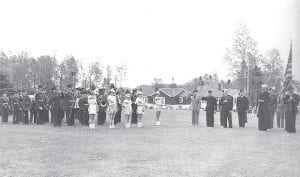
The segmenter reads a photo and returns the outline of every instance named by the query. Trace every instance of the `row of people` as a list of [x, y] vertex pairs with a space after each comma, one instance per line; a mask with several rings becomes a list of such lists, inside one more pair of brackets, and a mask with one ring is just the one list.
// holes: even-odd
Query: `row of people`
[[[0, 99], [0, 105], [2, 116], [2, 122], [7, 122], [9, 112], [12, 111], [14, 124], [21, 122], [25, 124], [31, 123], [33, 122], [40, 125], [50, 121], [55, 126], [61, 126], [64, 116], [68, 126], [73, 126], [75, 119], [78, 119], [81, 124], [95, 128], [95, 124], [102, 125], [106, 122], [106, 116], [108, 116], [110, 123], [110, 128], [114, 128], [116, 123], [117, 124], [121, 122], [121, 114], [123, 113], [126, 119], [126, 127], [130, 127], [131, 124], [138, 124], [138, 127], [142, 127], [142, 117], [145, 111], [145, 103], [142, 95], [142, 91], [134, 89], [131, 94], [130, 90], [116, 89], [112, 83], [109, 93], [104, 88], [97, 91], [93, 86], [90, 90], [78, 89], [74, 89], [70, 83], [66, 90], [62, 92], [57, 87], [53, 87], [50, 93], [46, 93], [42, 85], [39, 85], [36, 92], [28, 94], [24, 91], [20, 91], [15, 93], [9, 97], [5, 93]], [[155, 98], [156, 106], [156, 125], [160, 125], [159, 116], [160, 118], [161, 104], [161, 99], [158, 91]]]
[[[280, 92], [280, 95], [278, 97], [274, 93], [274, 89], [268, 88], [268, 85], [262, 85], [262, 93], [258, 95], [256, 102], [257, 103], [256, 108], [258, 120], [258, 129], [261, 131], [266, 131], [273, 128], [274, 120], [274, 116], [277, 108], [277, 128], [284, 128], [289, 133], [296, 133], [296, 122], [297, 108], [300, 100], [300, 96], [294, 93], [295, 89], [293, 86], [290, 86], [286, 92]], [[197, 95], [198, 90], [194, 90], [191, 99], [192, 121], [193, 125], [197, 126], [199, 121], [199, 111], [201, 108], [201, 100], [206, 100], [206, 123], [207, 127], [214, 127], [214, 115], [217, 109], [217, 101], [219, 101], [220, 109], [220, 125], [225, 128], [230, 127], [228, 128], [232, 128], [232, 119], [233, 101], [233, 97], [228, 94], [228, 90], [224, 89], [223, 92], [223, 96], [218, 100], [212, 96], [212, 91], [210, 90], [208, 91], [208, 95], [202, 98]], [[239, 127], [244, 127], [247, 122], [247, 113], [249, 110], [249, 99], [245, 95], [244, 91], [240, 89], [239, 95], [236, 100], [236, 106], [238, 117]]]

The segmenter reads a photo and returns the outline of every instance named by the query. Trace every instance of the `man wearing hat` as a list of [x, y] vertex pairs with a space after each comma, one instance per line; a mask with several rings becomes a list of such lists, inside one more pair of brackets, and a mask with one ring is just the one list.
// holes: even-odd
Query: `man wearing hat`
[[79, 105], [80, 122], [83, 125], [87, 126], [89, 125], [89, 121], [88, 106], [89, 105], [88, 102], [88, 96], [89, 91], [83, 90], [81, 92], [82, 96], [80, 98], [78, 103]]
[[22, 95], [22, 104], [23, 118], [22, 122], [25, 124], [28, 124], [29, 122], [29, 112], [31, 108], [32, 104], [32, 100], [31, 99], [27, 93], [26, 90], [23, 90]]
[[74, 115], [75, 111], [74, 110], [75, 102], [75, 98], [73, 93], [72, 90], [73, 85], [72, 84], [68, 84], [67, 86], [67, 90], [65, 94], [64, 95], [64, 102], [66, 114], [66, 121], [68, 126], [73, 126], [74, 124]]
[[245, 127], [245, 124], [247, 121], [246, 122], [247, 118], [247, 112], [249, 109], [249, 99], [245, 96], [244, 91], [245, 90], [240, 90], [238, 94], [239, 96], [237, 97], [237, 101], [236, 105], [238, 116], [239, 127]]
[[277, 121], [277, 128], [284, 128], [284, 118], [285, 120], [284, 115], [284, 98], [285, 96], [282, 91], [279, 94], [277, 101], [277, 117], [276, 115]]
[[62, 120], [60, 114], [62, 107], [61, 102], [63, 98], [63, 95], [58, 91], [56, 86], [55, 86], [51, 89], [52, 93], [52, 94], [49, 100], [50, 107], [51, 109], [51, 122], [52, 122], [54, 127], [59, 126], [61, 126], [62, 122]]
[[35, 105], [36, 117], [36, 121], [37, 125], [40, 125], [45, 123], [45, 118], [43, 112], [44, 114], [43, 110], [45, 109], [45, 102], [43, 94], [43, 85], [38, 85], [37, 92], [35, 94]]
[[288, 133], [296, 133], [296, 125], [295, 127], [296, 120], [296, 116], [298, 111], [297, 108], [300, 100], [300, 96], [294, 93], [295, 89], [294, 86], [290, 86], [287, 93], [284, 98], [285, 110], [286, 128], [285, 128]]
[[137, 94], [136, 96], [137, 90], [138, 89], [133, 89], [132, 92], [131, 96], [132, 106], [131, 122], [131, 124], [137, 124], [137, 106], [136, 102]]
[[208, 92], [208, 96], [202, 97], [201, 100], [205, 100], [206, 102], [206, 126], [209, 127], [214, 127], [214, 113], [216, 112], [217, 108], [217, 102], [216, 98], [212, 96], [212, 92], [210, 89]]
[[233, 97], [230, 95], [228, 95], [228, 90], [226, 89], [223, 90], [223, 95], [220, 99], [220, 103], [221, 109], [220, 113], [221, 115], [221, 125], [225, 128], [227, 128], [227, 121], [229, 125], [229, 128], [232, 128], [232, 119], [233, 101]]
[[2, 122], [8, 122], [9, 108], [10, 110], [9, 102], [9, 98], [7, 97], [7, 93], [5, 93], [1, 96], [3, 97], [0, 97], [0, 108], [1, 112]]
[[191, 96], [191, 106], [190, 106], [192, 113], [192, 125], [197, 126], [198, 126], [199, 120], [199, 114], [201, 107], [201, 101], [199, 96], [197, 95], [198, 91], [198, 90], [195, 89], [193, 92], [193, 94]]
[[267, 131], [268, 126], [269, 124], [270, 114], [269, 105], [270, 99], [270, 95], [268, 91], [268, 86], [264, 84], [263, 86], [262, 84], [262, 93], [258, 95], [257, 102], [257, 109], [258, 125], [258, 129], [261, 131]]
[[19, 98], [19, 94], [18, 92], [14, 92], [14, 96], [11, 97], [11, 105], [13, 116], [13, 124], [19, 124], [20, 121], [22, 117], [22, 110], [21, 103]]

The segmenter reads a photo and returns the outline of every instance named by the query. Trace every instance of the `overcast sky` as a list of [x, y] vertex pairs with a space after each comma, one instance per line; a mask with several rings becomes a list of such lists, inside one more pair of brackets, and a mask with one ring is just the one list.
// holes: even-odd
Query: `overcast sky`
[[300, 81], [300, 34], [300, 5], [299, 0], [238, 0], [192, 1], [158, 0], [144, 1], [140, 0], [132, 1], [120, 1], [58, 0], [0, 0], [0, 50], [6, 51], [10, 50], [14, 53], [26, 50], [34, 56], [49, 54], [55, 54], [59, 61], [66, 55], [72, 55], [87, 62], [100, 58], [104, 64], [115, 65], [123, 61], [128, 65], [128, 78], [127, 85], [134, 86], [141, 84], [150, 84], [155, 77], [160, 78], [166, 83], [170, 83], [173, 76], [176, 83], [180, 84], [205, 73], [217, 72], [222, 79], [227, 79], [228, 71], [223, 60], [226, 47], [230, 46], [233, 33], [236, 26], [241, 21], [247, 24], [250, 31], [254, 38], [258, 43], [259, 50], [263, 53], [269, 48], [275, 47], [279, 49], [282, 59], [286, 62], [288, 55], [290, 39], [293, 39], [294, 74]]

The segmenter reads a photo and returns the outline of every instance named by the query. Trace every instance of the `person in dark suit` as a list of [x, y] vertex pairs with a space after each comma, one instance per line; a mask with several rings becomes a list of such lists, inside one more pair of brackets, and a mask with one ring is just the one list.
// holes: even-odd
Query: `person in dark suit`
[[63, 98], [63, 94], [59, 93], [59, 90], [58, 92], [57, 87], [54, 87], [50, 90], [52, 90], [52, 94], [49, 100], [50, 110], [51, 108], [51, 122], [52, 122], [54, 127], [63, 125], [62, 124], [62, 120], [60, 115], [62, 108], [61, 101]]
[[219, 114], [223, 115], [221, 117], [221, 121], [224, 128], [227, 128], [227, 121], [229, 125], [229, 128], [232, 128], [232, 118], [233, 102], [233, 97], [230, 95], [228, 95], [228, 90], [226, 89], [223, 90], [223, 95], [220, 99], [221, 113]]
[[258, 125], [258, 129], [261, 131], [267, 131], [268, 125], [269, 125], [270, 111], [269, 109], [270, 95], [268, 91], [268, 86], [264, 84], [263, 86], [262, 84], [262, 93], [258, 95], [257, 102], [257, 109]]
[[107, 97], [105, 95], [105, 88], [101, 88], [103, 89], [99, 89], [99, 95], [97, 101], [99, 106], [98, 107], [97, 123], [98, 125], [102, 125], [104, 124], [106, 120], [106, 116], [107, 102]]
[[44, 86], [40, 85], [38, 87], [37, 93], [35, 93], [35, 105], [36, 117], [36, 121], [37, 125], [40, 125], [45, 123], [45, 119], [44, 115], [45, 115], [43, 111], [45, 107], [45, 102], [43, 94], [43, 87]]
[[296, 116], [298, 111], [297, 108], [298, 105], [300, 100], [300, 96], [294, 93], [295, 88], [293, 87], [295, 86], [290, 86], [287, 93], [284, 98], [285, 110], [286, 127], [286, 131], [289, 133], [296, 133], [296, 125], [295, 127], [296, 120]]
[[132, 92], [131, 96], [132, 106], [131, 124], [137, 124], [137, 106], [136, 102], [137, 94], [136, 96], [137, 90], [138, 89], [133, 89]]
[[199, 114], [201, 107], [201, 100], [199, 96], [197, 95], [198, 91], [198, 90], [195, 89], [193, 92], [193, 94], [191, 96], [191, 104], [190, 108], [192, 112], [192, 125], [197, 126], [198, 126], [199, 122]]
[[6, 93], [5, 92], [2, 96], [1, 98], [0, 96], [0, 108], [1, 112], [2, 122], [8, 122], [8, 118], [10, 107], [9, 102], [9, 98], [8, 98]]
[[239, 95], [237, 98], [237, 103], [236, 105], [238, 116], [239, 127], [245, 127], [245, 125], [247, 118], [247, 112], [249, 109], [249, 100], [244, 94], [244, 90], [240, 90]]
[[73, 85], [72, 84], [68, 84], [67, 86], [67, 90], [65, 94], [64, 95], [64, 104], [66, 112], [66, 121], [68, 126], [73, 126], [74, 124], [74, 117], [75, 113], [74, 109], [75, 103], [75, 98], [73, 93], [72, 90]]
[[22, 95], [22, 104], [23, 118], [22, 122], [25, 124], [28, 124], [29, 122], [29, 112], [32, 106], [32, 101], [28, 94], [27, 94], [26, 90], [23, 90]]
[[214, 115], [217, 109], [217, 102], [216, 98], [212, 96], [212, 92], [210, 89], [208, 92], [208, 96], [202, 97], [201, 100], [205, 100], [206, 102], [206, 126], [209, 127], [214, 127]]
[[13, 124], [19, 124], [19, 123], [21, 120], [22, 111], [21, 104], [18, 92], [14, 92], [15, 95], [12, 97], [11, 98], [11, 105], [13, 116]]
[[89, 124], [89, 120], [88, 105], [89, 107], [88, 101], [88, 97], [89, 91], [87, 91], [83, 90], [82, 92], [82, 96], [80, 97], [79, 101], [78, 105], [79, 103], [80, 119], [80, 123], [83, 125], [88, 126]]

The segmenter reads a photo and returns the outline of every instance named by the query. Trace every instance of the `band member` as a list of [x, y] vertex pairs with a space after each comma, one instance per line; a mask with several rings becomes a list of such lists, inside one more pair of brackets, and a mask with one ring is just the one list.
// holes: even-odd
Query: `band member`
[[45, 105], [43, 109], [43, 112], [44, 122], [49, 122], [49, 106], [50, 108], [49, 103], [49, 97], [45, 89], [43, 89], [43, 96], [42, 94], [43, 98], [44, 104]]
[[227, 128], [227, 121], [229, 125], [229, 128], [232, 128], [232, 117], [233, 101], [233, 97], [230, 95], [228, 95], [228, 90], [226, 89], [223, 90], [223, 95], [220, 99], [221, 113], [221, 121], [224, 128]]
[[117, 100], [115, 90], [113, 87], [110, 91], [110, 93], [107, 99], [108, 105], [107, 109], [107, 113], [110, 119], [110, 128], [115, 128], [114, 123], [114, 118], [118, 108], [117, 107]]
[[114, 125], [115, 124], [121, 123], [121, 119], [122, 105], [122, 98], [123, 100], [122, 96], [122, 92], [120, 88], [116, 93], [117, 103], [117, 111], [115, 115], [114, 121]]
[[131, 120], [131, 116], [132, 108], [131, 103], [132, 105], [131, 97], [129, 92], [127, 92], [125, 96], [125, 99], [123, 103], [124, 111], [124, 113], [126, 121], [126, 128], [130, 128]]
[[32, 110], [32, 99], [26, 92], [25, 90], [22, 94], [23, 94], [22, 104], [22, 108], [23, 114], [24, 115], [23, 118], [22, 122], [25, 124], [28, 124], [29, 122], [29, 112], [31, 108]]
[[89, 124], [89, 119], [88, 106], [89, 108], [88, 99], [88, 93], [90, 92], [82, 90], [82, 95], [79, 100], [80, 117], [80, 123], [83, 125], [88, 126]]
[[281, 92], [280, 91], [277, 101], [277, 128], [284, 128], [284, 118], [285, 120], [284, 115], [284, 94]]
[[270, 113], [269, 109], [270, 95], [268, 92], [268, 86], [264, 84], [263, 86], [262, 84], [262, 92], [259, 96], [258, 94], [257, 102], [257, 106], [258, 112], [257, 110], [258, 124], [258, 129], [261, 131], [267, 131], [268, 125], [269, 123]]
[[217, 109], [217, 102], [216, 98], [212, 96], [212, 92], [210, 89], [208, 92], [208, 96], [200, 98], [202, 99], [200, 100], [206, 100], [206, 126], [209, 127], [214, 127], [214, 115]]
[[6, 93], [5, 92], [2, 96], [1, 98], [0, 96], [0, 108], [1, 112], [2, 122], [8, 122], [8, 118], [10, 107], [9, 102], [9, 98], [8, 98]]
[[154, 101], [155, 105], [155, 110], [156, 116], [155, 123], [158, 127], [160, 124], [160, 118], [162, 107], [162, 98], [160, 96], [160, 92], [157, 90], [155, 93]]
[[44, 117], [43, 110], [45, 107], [45, 103], [43, 93], [43, 86], [41, 85], [39, 85], [37, 91], [37, 93], [35, 95], [35, 104], [36, 102], [35, 106], [36, 116], [36, 121], [37, 125], [39, 125], [43, 124], [45, 119]]
[[275, 91], [275, 87], [271, 88], [270, 89], [270, 100], [269, 104], [270, 116], [268, 127], [268, 129], [272, 129], [273, 128], [274, 118], [275, 112], [277, 105], [277, 95], [273, 92]]
[[62, 124], [62, 117], [60, 115], [62, 109], [62, 105], [61, 103], [63, 99], [63, 94], [58, 91], [56, 87], [54, 87], [50, 90], [52, 90], [52, 94], [49, 100], [49, 102], [51, 110], [51, 121], [54, 127], [63, 125]]
[[21, 104], [18, 92], [14, 92], [15, 94], [11, 99], [11, 104], [12, 104], [11, 106], [13, 114], [13, 124], [19, 124], [19, 123], [21, 119], [22, 111]]
[[137, 115], [138, 127], [142, 127], [142, 116], [144, 115], [145, 111], [145, 102], [143, 96], [143, 94], [141, 90], [140, 89], [137, 93], [138, 97], [136, 98], [137, 110]]
[[79, 101], [81, 96], [79, 92], [80, 92], [80, 89], [77, 88], [74, 93], [75, 102], [73, 110], [74, 112], [74, 120], [78, 119], [79, 120], [80, 120], [80, 116], [79, 105]]
[[137, 106], [136, 102], [137, 94], [136, 96], [137, 89], [133, 89], [132, 92], [131, 98], [132, 104], [132, 111], [131, 120], [131, 124], [137, 124]]
[[286, 127], [286, 131], [289, 133], [296, 133], [296, 125], [295, 127], [296, 120], [296, 116], [298, 111], [297, 108], [298, 105], [300, 100], [300, 96], [294, 93], [295, 88], [293, 87], [295, 86], [290, 86], [287, 93], [284, 98], [285, 110]]
[[91, 129], [95, 129], [95, 124], [97, 113], [98, 108], [96, 95], [94, 94], [94, 90], [92, 90], [91, 89], [90, 94], [88, 97], [88, 101], [89, 107], [88, 106], [89, 118], [89, 126]]
[[36, 119], [37, 115], [36, 117], [35, 104], [35, 95], [34, 91], [31, 91], [29, 97], [31, 98], [32, 102], [32, 104], [30, 108], [30, 123], [36, 123]]
[[74, 124], [74, 109], [73, 109], [75, 104], [75, 100], [72, 90], [72, 84], [68, 84], [67, 86], [67, 90], [65, 94], [64, 95], [64, 103], [66, 114], [66, 121], [68, 126], [73, 126]]
[[105, 123], [106, 119], [106, 115], [107, 103], [107, 99], [105, 95], [105, 89], [103, 88], [101, 89], [99, 89], [99, 95], [97, 100], [98, 102], [98, 106], [99, 104], [98, 109], [99, 107], [98, 111], [97, 120], [98, 125], [103, 125]]
[[237, 98], [236, 108], [237, 108], [238, 117], [239, 127], [245, 127], [245, 125], [247, 118], [247, 112], [249, 109], [249, 99], [245, 96], [244, 91], [245, 90], [240, 90], [239, 95]]
[[192, 116], [192, 125], [197, 126], [198, 126], [199, 122], [199, 114], [201, 107], [201, 100], [199, 96], [197, 95], [198, 91], [198, 90], [195, 89], [192, 94], [191, 97], [191, 104], [190, 108], [191, 106]]

